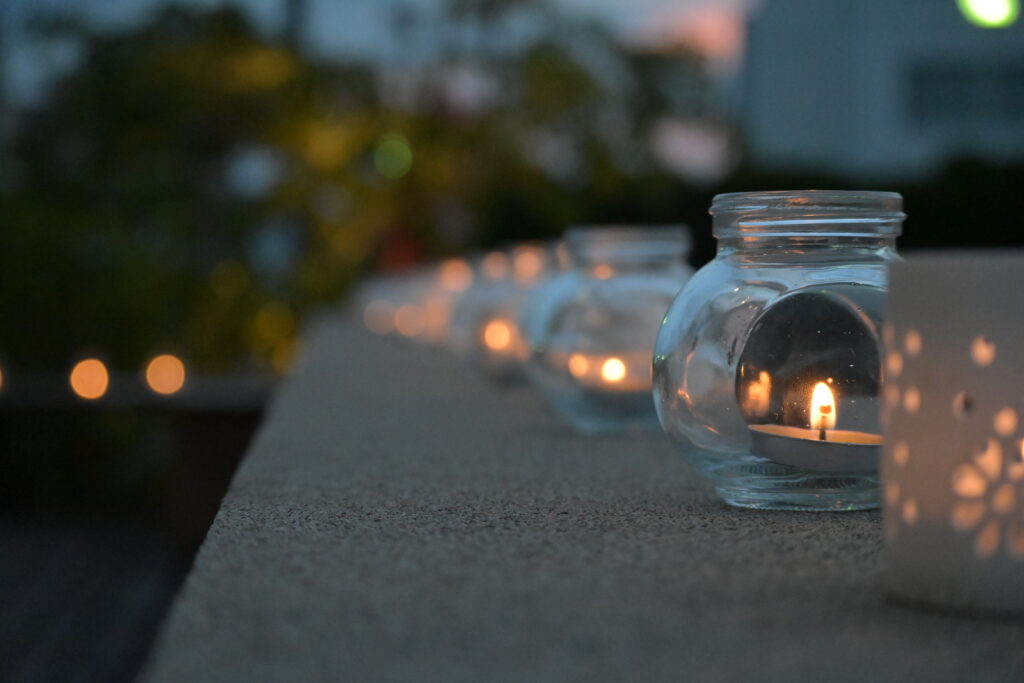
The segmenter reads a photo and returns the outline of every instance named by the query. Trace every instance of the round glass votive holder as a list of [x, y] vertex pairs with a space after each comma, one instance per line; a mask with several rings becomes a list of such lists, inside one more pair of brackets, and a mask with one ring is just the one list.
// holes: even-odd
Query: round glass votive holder
[[650, 360], [658, 327], [670, 302], [692, 273], [685, 261], [690, 244], [688, 231], [681, 226], [602, 226], [570, 229], [565, 240], [571, 267], [544, 287], [537, 290], [528, 305], [531, 314], [524, 325], [531, 351], [528, 375], [544, 394], [553, 409], [577, 431], [586, 434], [618, 433], [629, 429], [657, 429], [657, 417], [650, 394], [651, 383]]
[[[551, 250], [540, 244], [528, 244], [515, 247], [506, 254], [492, 251], [477, 264], [478, 282], [457, 301], [452, 313], [449, 331], [449, 346], [459, 356], [490, 379], [500, 382], [513, 382], [522, 379], [524, 365], [528, 358], [528, 348], [519, 328], [519, 322], [524, 301], [528, 293], [551, 275], [554, 257]], [[495, 254], [504, 255], [505, 259], [499, 259]]]
[[716, 196], [710, 210], [718, 246], [717, 257], [698, 271], [671, 306], [660, 329], [654, 355], [654, 392], [661, 425], [699, 474], [709, 480], [722, 500], [737, 506], [774, 509], [845, 510], [873, 508], [879, 505], [878, 462], [882, 439], [879, 418], [879, 394], [882, 370], [880, 338], [888, 264], [898, 258], [894, 245], [904, 217], [900, 195], [886, 192], [797, 191], [736, 193]]
[[888, 594], [904, 600], [979, 612], [1024, 613], [1024, 431], [1020, 422], [1024, 405], [1020, 387], [1024, 372], [1024, 254], [952, 252], [911, 258], [893, 266], [884, 337], [886, 374], [884, 385], [886, 436], [883, 463], [886, 545], [883, 584]]

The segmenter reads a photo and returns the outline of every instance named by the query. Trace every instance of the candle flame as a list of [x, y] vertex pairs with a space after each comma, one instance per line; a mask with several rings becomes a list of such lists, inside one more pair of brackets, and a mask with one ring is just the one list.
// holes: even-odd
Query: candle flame
[[811, 429], [834, 429], [836, 422], [836, 408], [833, 393], [825, 382], [818, 382], [814, 387], [811, 400]]
[[606, 360], [601, 367], [601, 373], [602, 379], [609, 383], [616, 383], [622, 381], [626, 375], [626, 367], [623, 361], [615, 356]]

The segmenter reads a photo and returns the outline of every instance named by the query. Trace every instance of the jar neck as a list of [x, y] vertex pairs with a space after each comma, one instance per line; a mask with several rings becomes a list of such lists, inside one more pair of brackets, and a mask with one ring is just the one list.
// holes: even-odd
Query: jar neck
[[619, 272], [638, 269], [667, 268], [676, 267], [684, 261], [690, 249], [689, 230], [681, 226], [650, 227], [644, 226], [602, 226], [571, 229], [565, 238], [572, 266], [587, 270], [596, 269], [600, 272]]
[[843, 254], [848, 254], [852, 259], [865, 252], [896, 255], [896, 237], [881, 237], [818, 235], [803, 235], [801, 236], [772, 236], [720, 238], [717, 243], [717, 256], [724, 256], [732, 254], [749, 255], [780, 256], [788, 254], [796, 258], [802, 256], [811, 258], [828, 254], [840, 259]]
[[718, 239], [718, 253], [787, 254], [793, 256], [830, 254], [839, 259], [844, 252], [853, 256], [867, 252], [895, 252], [895, 241], [903, 227], [902, 198], [897, 193], [836, 191], [734, 193], [716, 196], [710, 212], [713, 217], [714, 234]]

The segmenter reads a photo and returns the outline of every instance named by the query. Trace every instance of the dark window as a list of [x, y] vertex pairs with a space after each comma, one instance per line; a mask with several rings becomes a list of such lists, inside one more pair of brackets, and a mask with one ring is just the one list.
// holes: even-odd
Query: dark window
[[993, 65], [985, 67], [978, 64], [915, 64], [909, 71], [909, 82], [906, 91], [908, 99], [908, 111], [911, 121], [920, 124], [964, 122], [1024, 123], [1024, 65]]

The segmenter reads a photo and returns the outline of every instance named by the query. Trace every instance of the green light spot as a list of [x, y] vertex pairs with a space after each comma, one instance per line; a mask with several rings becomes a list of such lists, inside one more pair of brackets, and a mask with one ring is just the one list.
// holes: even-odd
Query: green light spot
[[412, 166], [413, 160], [413, 153], [407, 140], [399, 134], [388, 134], [381, 137], [374, 151], [374, 163], [377, 170], [381, 175], [393, 179], [401, 178], [408, 173]]
[[961, 12], [966, 19], [977, 26], [985, 28], [1001, 28], [1010, 26], [1016, 22], [1020, 11], [1019, 0], [956, 0]]

